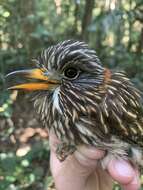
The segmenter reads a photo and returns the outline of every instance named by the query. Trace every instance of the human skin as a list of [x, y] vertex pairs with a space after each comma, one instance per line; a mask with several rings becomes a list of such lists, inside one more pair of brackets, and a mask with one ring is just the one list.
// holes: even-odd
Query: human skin
[[105, 154], [105, 152], [97, 149], [93, 147], [79, 146], [73, 155], [68, 156], [65, 161], [61, 162], [57, 159], [55, 151], [57, 146], [60, 142], [52, 131], [50, 133], [49, 139], [50, 143], [51, 153], [50, 161], [51, 171], [55, 182], [56, 190], [108, 190], [112, 190], [113, 184], [113, 180], [117, 181], [123, 188], [125, 190], [138, 190], [140, 186], [139, 181], [139, 171], [128, 162], [124, 160], [119, 160], [111, 159], [108, 165], [106, 170], [102, 169], [98, 161], [103, 158]]

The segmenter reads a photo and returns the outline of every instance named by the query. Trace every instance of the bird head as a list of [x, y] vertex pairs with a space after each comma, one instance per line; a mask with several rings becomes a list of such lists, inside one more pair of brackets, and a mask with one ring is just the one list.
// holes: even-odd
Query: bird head
[[83, 42], [71, 40], [67, 40], [50, 47], [42, 52], [40, 56], [36, 59], [37, 67], [34, 69], [28, 70], [14, 71], [6, 76], [13, 76], [19, 75], [28, 78], [36, 80], [36, 82], [32, 82], [14, 85], [8, 89], [26, 90], [31, 91], [38, 91], [38, 105], [42, 105], [40, 109], [41, 110], [44, 103], [45, 106], [45, 101], [49, 102], [49, 98], [52, 102], [53, 100], [52, 105], [55, 105], [56, 108], [65, 112], [70, 104], [70, 110], [74, 110], [79, 111], [84, 109], [84, 105], [89, 101], [88, 104], [93, 102], [94, 104], [101, 99], [102, 94], [104, 94], [104, 87], [105, 80], [107, 81], [109, 77], [109, 72], [103, 68], [97, 56], [95, 51], [89, 48], [87, 44]]

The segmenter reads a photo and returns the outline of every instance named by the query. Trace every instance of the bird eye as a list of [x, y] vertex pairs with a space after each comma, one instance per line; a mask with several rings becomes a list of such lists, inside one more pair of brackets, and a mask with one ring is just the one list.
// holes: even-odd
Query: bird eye
[[65, 69], [64, 73], [65, 77], [66, 77], [70, 79], [75, 79], [78, 75], [79, 73], [77, 69], [72, 67]]

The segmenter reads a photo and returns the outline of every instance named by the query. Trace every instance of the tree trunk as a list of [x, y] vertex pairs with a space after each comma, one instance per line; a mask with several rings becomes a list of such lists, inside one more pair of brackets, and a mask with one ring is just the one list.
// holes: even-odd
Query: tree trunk
[[82, 21], [82, 28], [81, 35], [81, 39], [85, 41], [88, 41], [88, 38], [89, 34], [88, 29], [87, 31], [89, 25], [90, 25], [92, 18], [92, 14], [94, 6], [94, 0], [86, 0], [85, 3], [84, 13]]
[[74, 34], [76, 34], [77, 36], [78, 30], [78, 26], [79, 14], [80, 4], [77, 0], [75, 3], [74, 17], [74, 28], [73, 26], [74, 30]]
[[138, 42], [137, 50], [137, 54], [141, 55], [143, 50], [143, 27], [142, 27], [141, 31]]
[[20, 27], [22, 33], [21, 38], [22, 43], [26, 50], [28, 54], [28, 57], [32, 57], [35, 52], [35, 49], [39, 49], [38, 48], [40, 44], [40, 39], [33, 36], [32, 35], [36, 30], [39, 20], [37, 20], [35, 19], [37, 15], [36, 14], [36, 0], [29, 0], [25, 2], [25, 0], [18, 0], [19, 5], [19, 9], [20, 17], [22, 21]]

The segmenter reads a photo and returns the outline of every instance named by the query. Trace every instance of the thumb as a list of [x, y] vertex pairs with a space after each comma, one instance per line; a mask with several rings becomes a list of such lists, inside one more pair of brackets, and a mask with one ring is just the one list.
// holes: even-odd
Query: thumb
[[124, 160], [118, 159], [112, 159], [109, 163], [107, 169], [108, 167], [108, 171], [112, 178], [122, 185], [125, 188], [123, 189], [130, 190], [138, 190], [140, 186], [139, 179], [139, 175], [137, 171], [137, 169], [133, 168], [130, 163]]

